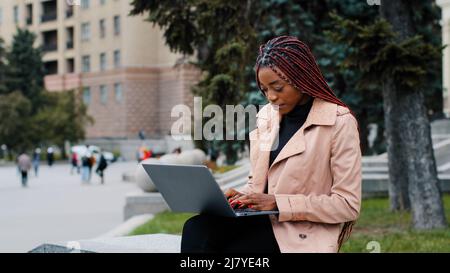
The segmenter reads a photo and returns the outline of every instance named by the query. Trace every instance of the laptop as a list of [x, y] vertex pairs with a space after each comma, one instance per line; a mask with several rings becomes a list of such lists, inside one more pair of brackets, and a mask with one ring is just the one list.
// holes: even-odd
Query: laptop
[[260, 211], [247, 208], [245, 209], [233, 209], [230, 205], [221, 189], [208, 168], [202, 165], [155, 164], [145, 164], [141, 164], [173, 212], [185, 212], [205, 214], [209, 214], [227, 217], [235, 217], [265, 215], [278, 214], [278, 211]]

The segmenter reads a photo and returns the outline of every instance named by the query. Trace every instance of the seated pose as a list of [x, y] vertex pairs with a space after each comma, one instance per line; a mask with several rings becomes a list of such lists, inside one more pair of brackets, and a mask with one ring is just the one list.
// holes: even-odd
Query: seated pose
[[183, 228], [181, 252], [252, 252], [338, 252], [344, 241], [348, 239], [353, 225], [360, 213], [361, 197], [361, 155], [358, 123], [353, 112], [336, 96], [326, 82], [308, 46], [294, 37], [280, 35], [260, 47], [255, 68], [257, 84], [269, 102], [257, 113], [257, 128], [250, 133], [250, 152], [251, 172], [247, 184], [241, 190], [231, 189], [224, 193], [233, 207], [248, 208], [259, 210], [278, 210], [280, 214], [272, 215], [229, 218], [201, 214], [188, 219]]

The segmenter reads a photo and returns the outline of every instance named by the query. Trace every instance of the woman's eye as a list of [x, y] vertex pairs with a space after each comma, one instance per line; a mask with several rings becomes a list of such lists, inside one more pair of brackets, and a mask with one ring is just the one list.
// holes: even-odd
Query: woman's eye
[[282, 91], [283, 87], [275, 87], [274, 90], [278, 92]]

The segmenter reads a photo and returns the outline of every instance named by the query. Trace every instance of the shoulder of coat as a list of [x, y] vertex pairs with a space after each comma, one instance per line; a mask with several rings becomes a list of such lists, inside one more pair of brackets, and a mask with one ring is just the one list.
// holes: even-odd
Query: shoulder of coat
[[347, 114], [351, 113], [350, 112], [349, 108], [338, 105], [337, 108], [337, 116], [341, 116]]

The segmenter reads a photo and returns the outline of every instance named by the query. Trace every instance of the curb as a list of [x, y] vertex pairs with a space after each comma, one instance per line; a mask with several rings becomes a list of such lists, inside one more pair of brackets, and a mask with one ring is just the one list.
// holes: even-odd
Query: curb
[[109, 238], [127, 236], [137, 227], [142, 225], [155, 217], [154, 216], [153, 214], [142, 214], [140, 215], [134, 216], [130, 218], [129, 219], [113, 229], [95, 238], [96, 239], [105, 238]]

